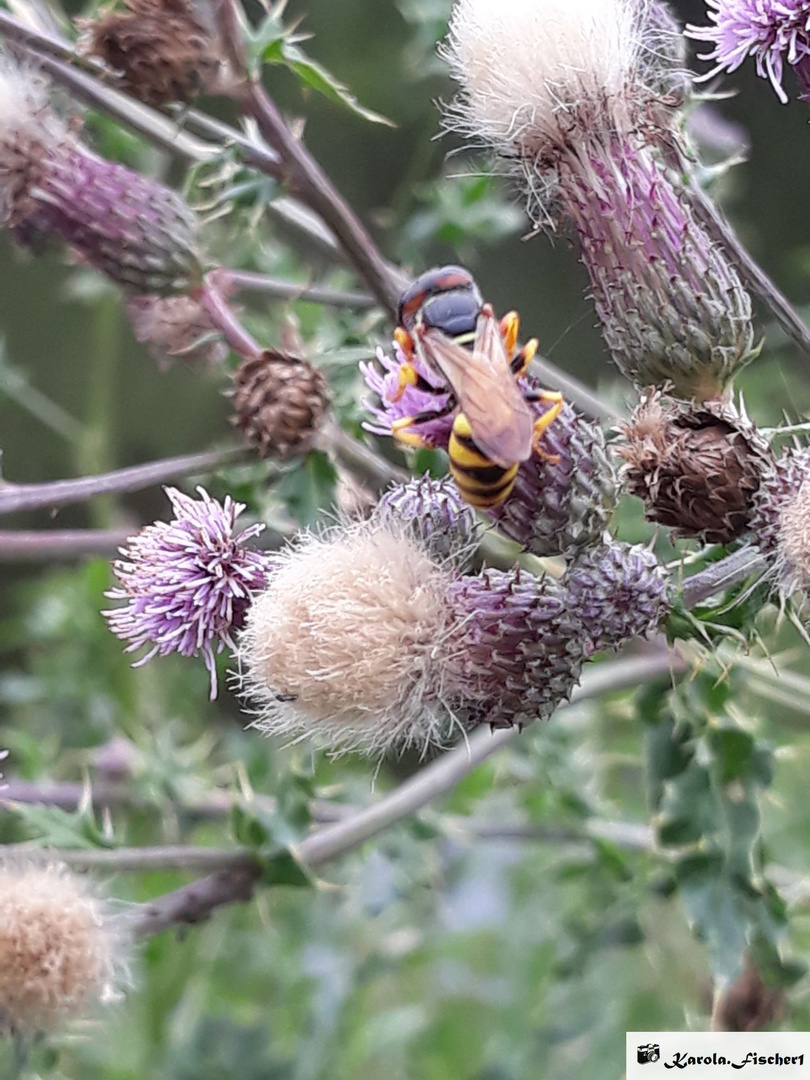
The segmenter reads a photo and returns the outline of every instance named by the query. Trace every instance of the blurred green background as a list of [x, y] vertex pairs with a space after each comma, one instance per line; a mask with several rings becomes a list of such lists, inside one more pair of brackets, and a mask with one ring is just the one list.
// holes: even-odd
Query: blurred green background
[[[594, 817], [647, 820], [643, 720], [650, 702], [625, 695], [570, 709], [468, 778], [435, 814], [430, 811], [326, 872], [315, 889], [273, 889], [247, 909], [222, 911], [206, 927], [154, 939], [133, 964], [134, 989], [123, 1007], [38, 1049], [32, 1064], [38, 1075], [79, 1080], [377, 1080], [563, 1080], [611, 1080], [623, 1074], [624, 1030], [705, 1028], [711, 993], [706, 956], [660, 868], [646, 855], [606, 843], [546, 842], [548, 832]], [[292, 114], [305, 116], [307, 144], [370, 227], [387, 255], [417, 271], [437, 261], [463, 260], [500, 311], [514, 306], [553, 362], [619, 401], [632, 397], [606, 358], [575, 249], [566, 237], [520, 240], [527, 227], [506, 186], [496, 183], [483, 200], [476, 180], [447, 183], [442, 178], [483, 168], [465, 156], [449, 158], [433, 101], [453, 93], [432, 50], [447, 21], [445, 0], [293, 0], [288, 10], [315, 37], [306, 47], [372, 108], [393, 119], [397, 128], [374, 127], [299, 89], [292, 76], [273, 69], [266, 84]], [[11, 748], [14, 776], [80, 780], [108, 739], [124, 733], [137, 749], [132, 782], [145, 807], [114, 818], [121, 843], [228, 842], [227, 822], [200, 822], [177, 805], [220, 786], [274, 793], [288, 785], [353, 804], [366, 803], [416, 766], [415, 762], [386, 762], [375, 782], [373, 763], [333, 760], [245, 735], [234, 699], [208, 704], [204, 669], [170, 659], [134, 672], [97, 614], [110, 575], [104, 562], [60, 570], [1, 566], [0, 745]], [[206, 448], [232, 434], [219, 379], [179, 362], [163, 374], [131, 336], [117, 294], [55, 253], [33, 261], [0, 236], [0, 331], [5, 341], [0, 409], [3, 476], [18, 483], [64, 477]], [[715, 190], [753, 253], [799, 306], [805, 309], [810, 279], [810, 225], [804, 212], [810, 157], [809, 111], [799, 103], [784, 108], [748, 63], [732, 82], [739, 95], [715, 105], [750, 141], [749, 161], [721, 178]], [[729, 686], [731, 705], [777, 758], [773, 795], [764, 799], [765, 834], [771, 858], [800, 869], [807, 863], [807, 687], [786, 691], [760, 671]], [[764, 320], [768, 349], [741, 381], [751, 414], [768, 424], [810, 410], [809, 363]], [[322, 316], [300, 303], [295, 307], [309, 341], [328, 348], [386, 338], [391, 328], [372, 317]], [[154, 489], [107, 505], [65, 508], [55, 520], [63, 526], [141, 522], [166, 514], [164, 496]], [[271, 233], [263, 237], [265, 268], [335, 277], [326, 263]], [[112, 879], [107, 889], [125, 905], [180, 884], [178, 874]], [[278, 302], [253, 301], [251, 317], [270, 342], [280, 332], [284, 310]], [[479, 825], [525, 825], [527, 835], [515, 840], [471, 838], [463, 823], [472, 816]], [[805, 1029], [810, 1021], [805, 980], [792, 991], [784, 1026]], [[0, 827], [11, 840], [54, 825], [10, 814]], [[168, 163], [122, 139], [123, 158], [167, 174]], [[214, 248], [236, 259], [244, 251], [224, 223], [211, 231]], [[799, 914], [791, 925], [790, 948], [807, 956], [808, 918]], [[32, 415], [26, 382], [63, 412]], [[702, 3], [678, 3], [683, 19], [702, 20]], [[3, 524], [46, 526], [44, 515], [29, 515]], [[93, 121], [107, 148], [114, 140], [108, 123]], [[624, 524], [645, 536], [631, 507]], [[703, 688], [709, 698], [718, 672], [708, 672]]]

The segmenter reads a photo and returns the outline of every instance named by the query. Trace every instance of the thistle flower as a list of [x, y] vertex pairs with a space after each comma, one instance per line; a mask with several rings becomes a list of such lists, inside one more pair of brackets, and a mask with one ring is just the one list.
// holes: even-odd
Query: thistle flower
[[88, 881], [55, 864], [24, 864], [15, 860], [0, 863], [0, 1025], [8, 1032], [32, 1034], [39, 1030], [48, 1030], [97, 1004], [113, 1000], [117, 972], [123, 968], [122, 939], [102, 900], [93, 891]]
[[185, 291], [198, 280], [201, 272], [195, 244], [196, 216], [177, 193], [128, 169], [98, 157], [81, 144], [49, 108], [46, 82], [39, 76], [0, 57], [0, 223], [9, 227], [21, 243], [32, 246], [56, 234], [73, 246], [84, 259], [120, 285], [140, 294]]
[[[392, 435], [392, 424], [398, 420], [425, 412], [440, 412], [449, 402], [449, 393], [430, 393], [411, 385], [406, 386], [404, 392], [396, 401], [399, 382], [399, 371], [406, 359], [399, 345], [394, 345], [394, 356], [389, 356], [381, 349], [377, 350], [377, 360], [383, 372], [373, 365], [361, 362], [359, 366], [366, 384], [371, 391], [380, 398], [380, 405], [365, 399], [364, 404], [373, 419], [372, 423], [364, 422], [364, 428], [374, 434]], [[446, 450], [455, 417], [451, 414], [419, 423], [418, 433], [428, 446]], [[440, 391], [445, 384], [441, 377], [434, 371], [428, 368], [418, 357], [414, 357], [413, 364], [419, 375], [431, 386]]]
[[687, 406], [667, 399], [659, 393], [650, 393], [642, 399], [630, 422], [620, 427], [627, 444], [616, 449], [626, 462], [625, 476], [629, 492], [643, 498], [648, 519], [675, 527], [678, 536], [699, 538], [710, 543], [728, 543], [750, 529], [754, 498], [765, 473], [772, 467], [773, 456], [769, 446], [743, 411], [721, 402], [708, 402], [700, 406]]
[[[540, 446], [546, 457], [535, 454], [520, 466], [514, 488], [503, 504], [486, 511], [489, 517], [503, 533], [540, 557], [569, 556], [584, 546], [599, 540], [607, 527], [618, 498], [618, 487], [614, 468], [600, 427], [577, 413], [566, 404], [559, 416], [545, 431]], [[538, 401], [532, 407], [539, 416], [550, 406]], [[535, 389], [534, 380], [527, 380], [528, 388]]]
[[750, 301], [735, 270], [696, 219], [678, 178], [666, 167], [664, 153], [678, 147], [676, 106], [682, 98], [683, 82], [675, 24], [656, 0], [586, 0], [574, 6], [564, 0], [520, 0], [507, 6], [492, 0], [457, 0], [444, 53], [462, 90], [446, 125], [490, 146], [521, 180], [533, 219], [552, 228], [559, 217], [568, 217], [576, 229], [606, 342], [619, 368], [639, 386], [672, 382], [681, 397], [706, 399], [718, 395], [737, 370], [755, 355]]
[[146, 104], [159, 107], [175, 102], [187, 104], [214, 85], [221, 61], [211, 31], [201, 24], [198, 14], [187, 0], [125, 0], [126, 12], [109, 11], [98, 20], [88, 19], [76, 20], [82, 31], [78, 43], [81, 53], [99, 58], [119, 75], [121, 87]]
[[780, 101], [785, 104], [790, 100], [782, 84], [785, 64], [794, 68], [802, 89], [802, 98], [806, 100], [810, 91], [810, 4], [805, 0], [706, 0], [711, 26], [687, 26], [686, 35], [713, 46], [712, 51], [700, 55], [700, 59], [715, 63], [713, 68], [696, 81], [704, 81], [722, 72], [733, 73], [750, 56], [755, 58], [758, 76], [769, 80]]
[[336, 753], [352, 750], [379, 752], [394, 748], [442, 746], [453, 732], [487, 722], [497, 727], [549, 716], [555, 705], [566, 698], [578, 679], [586, 642], [575, 613], [568, 611], [564, 596], [551, 579], [489, 571], [479, 577], [460, 577], [450, 563], [434, 561], [420, 545], [391, 522], [374, 521], [350, 528], [340, 527], [325, 536], [306, 536], [281, 556], [267, 590], [253, 602], [240, 643], [240, 669], [245, 695], [257, 705], [254, 726], [266, 733], [313, 740]]
[[[569, 554], [583, 545], [600, 538], [607, 525], [618, 498], [615, 472], [600, 428], [577, 414], [570, 406], [565, 405], [561, 414], [547, 429], [540, 444], [547, 458], [534, 455], [520, 466], [514, 488], [502, 504], [484, 511], [503, 533], [533, 553], [543, 557]], [[401, 417], [436, 410], [448, 400], [445, 395], [432, 395], [409, 385], [401, 402], [390, 401], [399, 383], [399, 367], [405, 360], [398, 348], [393, 359], [379, 355], [387, 373], [383, 375], [369, 365], [360, 365], [367, 384], [381, 399], [380, 407], [365, 403], [375, 421], [364, 426], [377, 434], [390, 434], [393, 423]], [[436, 420], [422, 421], [412, 429], [430, 445], [446, 449], [455, 416], [451, 414]], [[530, 393], [540, 390], [540, 384], [531, 377], [520, 381], [521, 388]], [[551, 404], [537, 400], [530, 405], [537, 418], [542, 416]], [[441, 385], [435, 373], [428, 372], [416, 357], [415, 365], [436, 387]]]
[[589, 641], [589, 653], [608, 648], [617, 649], [628, 640], [645, 635], [658, 627], [668, 611], [666, 573], [652, 552], [640, 545], [633, 546], [611, 540], [584, 552], [569, 566], [561, 582], [569, 605], [577, 612]]
[[787, 449], [765, 474], [755, 497], [751, 521], [752, 537], [762, 551], [773, 558], [775, 574], [784, 596], [797, 591], [810, 592], [810, 481], [810, 451]]
[[167, 370], [174, 359], [179, 357], [191, 363], [202, 363], [213, 367], [223, 362], [228, 357], [228, 349], [207, 312], [198, 301], [186, 295], [164, 297], [149, 295], [132, 297], [127, 301], [126, 310], [136, 340], [146, 345], [149, 352], [162, 370]]
[[275, 350], [265, 350], [258, 356], [244, 356], [235, 374], [233, 394], [235, 413], [232, 421], [243, 431], [249, 443], [258, 449], [261, 456], [273, 455], [284, 457], [303, 454], [312, 448], [330, 401], [327, 383], [322, 373], [305, 359]]
[[401, 530], [436, 561], [449, 561], [460, 569], [465, 568], [477, 543], [478, 525], [475, 513], [461, 498], [451, 478], [435, 480], [427, 475], [393, 487], [382, 495], [376, 509], [376, 516], [389, 531]]
[[124, 601], [124, 606], [103, 612], [113, 633], [130, 643], [127, 653], [148, 645], [149, 651], [133, 666], [139, 666], [155, 656], [177, 652], [184, 656], [202, 656], [210, 674], [212, 700], [216, 694], [216, 672], [215, 653], [234, 646], [232, 634], [242, 626], [253, 594], [266, 586], [271, 563], [270, 557], [245, 545], [265, 528], [257, 523], [235, 534], [235, 520], [245, 507], [228, 497], [221, 505], [199, 486], [199, 501], [173, 488], [165, 489], [176, 516], [170, 523], [158, 522], [143, 528], [120, 553], [125, 557], [112, 565], [121, 587], [106, 593], [107, 598]]

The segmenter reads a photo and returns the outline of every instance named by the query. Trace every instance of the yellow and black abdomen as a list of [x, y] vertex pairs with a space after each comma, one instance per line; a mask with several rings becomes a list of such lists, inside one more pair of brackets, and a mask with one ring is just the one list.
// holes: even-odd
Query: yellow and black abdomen
[[516, 481], [519, 464], [503, 467], [493, 462], [483, 454], [473, 439], [469, 423], [462, 412], [455, 417], [448, 448], [450, 471], [463, 499], [474, 507], [484, 509], [499, 505], [508, 497]]

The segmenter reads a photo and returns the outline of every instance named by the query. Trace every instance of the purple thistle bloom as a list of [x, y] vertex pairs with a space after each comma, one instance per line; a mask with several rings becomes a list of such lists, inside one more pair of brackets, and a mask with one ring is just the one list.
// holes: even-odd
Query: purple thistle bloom
[[785, 62], [794, 68], [803, 88], [802, 96], [805, 100], [810, 92], [810, 3], [806, 0], [706, 0], [709, 18], [713, 25], [703, 27], [687, 26], [687, 36], [714, 45], [713, 50], [699, 57], [715, 64], [711, 71], [699, 78], [701, 82], [721, 72], [734, 72], [748, 56], [755, 56], [758, 76], [768, 79], [783, 105], [789, 101], [782, 84]]
[[[368, 388], [382, 400], [378, 406], [365, 399], [364, 405], [373, 418], [373, 423], [364, 423], [365, 429], [375, 434], [392, 435], [392, 424], [397, 420], [424, 412], [439, 412], [449, 401], [449, 393], [430, 393], [408, 385], [399, 400], [392, 400], [397, 390], [400, 367], [407, 361], [399, 346], [395, 345], [395, 356], [390, 358], [382, 349], [377, 349], [377, 359], [384, 372], [380, 372], [373, 364], [361, 363], [360, 369]], [[431, 420], [426, 420], [418, 425], [418, 433], [430, 447], [446, 449], [454, 421], [454, 413]], [[439, 391], [444, 384], [443, 378], [425, 366], [418, 357], [414, 357], [413, 364], [419, 375]]]
[[215, 653], [234, 646], [231, 634], [242, 627], [252, 595], [266, 586], [271, 566], [270, 556], [244, 546], [265, 528], [256, 523], [234, 536], [234, 524], [244, 507], [227, 496], [221, 505], [199, 486], [200, 501], [172, 488], [165, 489], [176, 516], [170, 523], [158, 522], [143, 528], [120, 553], [125, 557], [112, 565], [121, 586], [105, 594], [111, 599], [126, 601], [126, 605], [103, 612], [114, 634], [131, 643], [125, 651], [132, 652], [146, 645], [152, 648], [133, 666], [140, 666], [152, 657], [177, 652], [184, 656], [202, 655], [211, 678], [211, 699], [216, 695]]

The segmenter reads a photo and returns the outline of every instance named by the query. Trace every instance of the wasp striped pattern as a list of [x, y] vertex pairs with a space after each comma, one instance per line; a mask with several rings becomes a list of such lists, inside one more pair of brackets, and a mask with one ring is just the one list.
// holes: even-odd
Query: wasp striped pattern
[[455, 418], [448, 448], [450, 471], [463, 498], [472, 506], [482, 509], [490, 508], [500, 504], [508, 497], [515, 483], [519, 467], [518, 462], [506, 468], [496, 464], [481, 452], [473, 438], [469, 422], [463, 413], [459, 413]]

